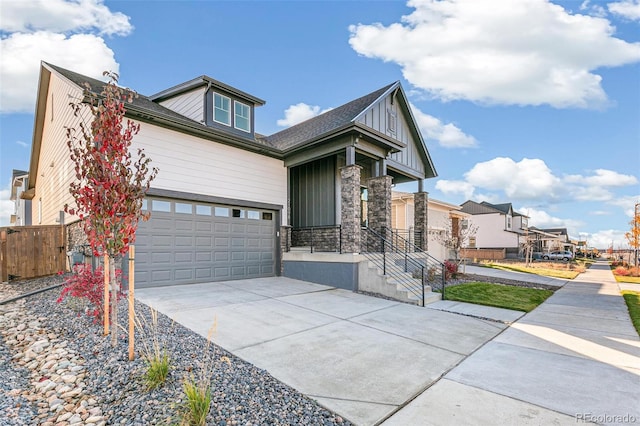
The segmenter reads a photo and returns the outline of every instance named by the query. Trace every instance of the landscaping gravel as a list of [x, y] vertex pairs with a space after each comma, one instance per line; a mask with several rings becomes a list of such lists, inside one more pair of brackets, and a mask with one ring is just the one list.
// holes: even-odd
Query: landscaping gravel
[[[78, 310], [82, 307], [76, 303], [55, 303], [62, 289], [58, 288], [0, 306], [0, 412], [7, 413], [0, 418], [0, 425], [148, 425], [179, 424], [185, 401], [182, 387], [186, 377], [197, 377], [209, 360], [212, 391], [211, 410], [207, 419], [209, 425], [350, 425], [348, 421], [320, 406], [316, 402], [278, 381], [266, 372], [236, 357], [214, 344], [208, 344], [206, 339], [174, 322], [163, 314], [158, 314], [158, 326], [160, 341], [170, 357], [172, 366], [166, 382], [155, 390], [148, 390], [142, 379], [146, 365], [139, 352], [134, 361], [129, 362], [126, 331], [127, 301], [121, 301], [119, 305], [120, 330], [117, 348], [111, 348], [109, 336], [103, 336], [102, 327]], [[0, 285], [0, 300], [5, 300], [19, 292], [26, 292], [60, 283], [64, 277], [55, 277]], [[143, 318], [150, 318], [149, 307], [136, 301], [136, 313]], [[138, 341], [136, 349], [141, 351], [142, 345]]]

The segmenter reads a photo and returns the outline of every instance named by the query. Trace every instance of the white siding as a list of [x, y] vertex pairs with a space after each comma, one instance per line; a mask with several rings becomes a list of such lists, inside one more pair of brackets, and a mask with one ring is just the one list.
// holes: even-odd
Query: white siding
[[283, 205], [282, 217], [287, 218], [287, 173], [283, 161], [260, 155], [236, 148], [176, 132], [145, 123], [141, 123], [141, 130], [133, 139], [133, 148], [143, 148], [152, 161], [152, 166], [159, 169], [158, 175], [152, 184], [153, 188], [170, 190], [236, 199]]
[[[148, 123], [141, 123], [141, 130], [133, 139], [132, 150], [136, 153], [139, 146], [152, 160], [152, 166], [159, 169], [158, 177], [151, 183], [154, 188], [274, 204], [283, 205], [282, 219], [286, 223], [287, 213], [287, 176], [283, 161], [165, 129]], [[83, 94], [78, 88], [52, 74], [47, 101], [35, 196], [33, 200], [32, 223], [38, 224], [38, 203], [42, 200], [42, 224], [55, 224], [66, 203], [74, 205], [73, 199], [69, 192], [69, 185], [75, 178], [74, 169], [67, 146], [65, 126], [78, 128], [79, 118], [73, 116], [72, 110], [68, 105], [70, 97], [77, 99]], [[91, 116], [87, 108], [84, 121], [89, 125]], [[78, 218], [66, 216], [65, 222], [69, 223]]]
[[478, 227], [476, 237], [476, 246], [479, 248], [518, 248], [518, 235], [512, 232], [505, 231], [506, 224], [504, 215], [498, 214], [483, 214], [472, 216], [473, 224]]
[[[33, 225], [41, 224], [46, 225], [56, 224], [59, 217], [59, 212], [64, 210], [64, 204], [76, 205], [69, 191], [69, 185], [75, 178], [74, 168], [69, 155], [65, 126], [78, 129], [81, 118], [73, 116], [73, 111], [69, 104], [70, 100], [82, 98], [82, 91], [76, 87], [57, 77], [55, 73], [52, 72], [47, 97], [47, 106], [44, 119], [42, 141], [37, 176], [30, 176], [30, 180], [36, 180], [36, 191], [33, 199], [32, 220]], [[90, 112], [85, 108], [85, 123], [90, 123]], [[42, 208], [41, 222], [39, 222], [39, 211], [38, 207], [40, 199]], [[69, 223], [77, 218], [67, 216], [64, 222]]]
[[204, 113], [204, 100], [205, 88], [203, 87], [182, 94], [160, 102], [159, 104], [197, 122], [202, 122], [205, 120]]

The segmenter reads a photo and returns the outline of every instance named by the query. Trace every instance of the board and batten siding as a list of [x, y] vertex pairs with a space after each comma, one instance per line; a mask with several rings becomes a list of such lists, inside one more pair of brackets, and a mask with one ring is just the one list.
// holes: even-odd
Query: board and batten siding
[[[35, 195], [32, 201], [32, 225], [52, 225], [58, 223], [60, 216], [65, 204], [76, 205], [69, 191], [69, 186], [75, 179], [74, 167], [67, 144], [67, 138], [65, 126], [79, 130], [79, 124], [82, 120], [86, 123], [91, 123], [91, 114], [88, 107], [83, 108], [83, 118], [75, 117], [69, 102], [73, 100], [82, 98], [82, 90], [58, 76], [52, 71], [48, 90], [42, 135], [42, 140], [36, 180]], [[65, 215], [65, 223], [70, 223], [78, 217]]]
[[206, 87], [202, 87], [191, 91], [175, 96], [163, 101], [159, 102], [159, 104], [197, 122], [202, 122], [205, 120], [204, 113], [204, 106], [205, 98], [204, 98]]
[[[408, 167], [422, 174], [426, 173], [424, 163], [417, 146], [421, 142], [415, 138], [412, 134], [403, 110], [398, 104], [397, 100], [392, 101], [392, 96], [388, 96], [375, 104], [370, 108], [356, 121], [407, 145], [399, 152], [390, 155], [390, 159]], [[389, 114], [395, 115], [395, 131], [391, 130], [389, 120]]]
[[232, 199], [283, 205], [282, 218], [287, 218], [287, 171], [283, 161], [222, 144], [173, 131], [146, 123], [141, 123], [141, 130], [133, 139], [132, 149], [142, 148], [152, 161], [151, 165], [160, 171], [152, 184], [153, 188], [177, 191]]

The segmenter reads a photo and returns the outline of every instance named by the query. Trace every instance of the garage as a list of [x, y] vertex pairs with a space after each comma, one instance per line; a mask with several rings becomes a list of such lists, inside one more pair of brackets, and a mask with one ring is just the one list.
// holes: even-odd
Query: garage
[[276, 237], [277, 211], [243, 206], [164, 198], [148, 198], [144, 200], [143, 209], [151, 212], [151, 218], [145, 222], [140, 222], [136, 237], [135, 276], [137, 287], [150, 287], [275, 276], [276, 270]]

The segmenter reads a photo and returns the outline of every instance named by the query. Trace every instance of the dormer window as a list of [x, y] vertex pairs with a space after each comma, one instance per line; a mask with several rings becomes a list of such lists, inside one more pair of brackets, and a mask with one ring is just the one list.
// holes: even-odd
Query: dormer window
[[231, 124], [231, 101], [229, 97], [224, 96], [214, 92], [214, 121], [225, 125], [230, 126]]
[[251, 132], [250, 126], [251, 120], [250, 111], [250, 107], [247, 105], [237, 101], [234, 101], [234, 128], [247, 132]]

